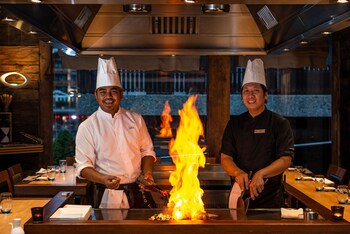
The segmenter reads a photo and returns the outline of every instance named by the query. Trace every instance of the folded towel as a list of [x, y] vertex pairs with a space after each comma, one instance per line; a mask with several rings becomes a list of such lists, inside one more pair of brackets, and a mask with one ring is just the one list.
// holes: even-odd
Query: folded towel
[[281, 218], [290, 219], [302, 219], [304, 218], [303, 209], [301, 208], [297, 209], [287, 208], [281, 208]]
[[237, 204], [238, 200], [241, 196], [242, 192], [239, 185], [237, 184], [239, 183], [234, 183], [234, 185], [232, 187], [229, 198], [229, 202], [228, 207], [231, 209], [237, 209]]
[[128, 200], [124, 191], [123, 190], [119, 190], [105, 189], [99, 208], [118, 208], [116, 209], [125, 208], [129, 208], [129, 205]]

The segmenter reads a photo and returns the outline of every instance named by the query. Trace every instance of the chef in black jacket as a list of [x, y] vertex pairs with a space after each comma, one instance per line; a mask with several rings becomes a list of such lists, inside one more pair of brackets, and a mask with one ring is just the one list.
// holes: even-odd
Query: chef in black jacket
[[[294, 142], [292, 130], [289, 121], [283, 117], [267, 109], [265, 105], [267, 101], [268, 97], [263, 61], [259, 58], [248, 62], [241, 90], [241, 98], [248, 111], [237, 116], [231, 117], [225, 129], [222, 140], [221, 155], [221, 164], [226, 172], [238, 183], [242, 191], [247, 190], [250, 194], [251, 200], [249, 208], [280, 208], [283, 204], [282, 177], [282, 173], [289, 167], [294, 156]], [[248, 177], [249, 172], [253, 172], [251, 178]]]

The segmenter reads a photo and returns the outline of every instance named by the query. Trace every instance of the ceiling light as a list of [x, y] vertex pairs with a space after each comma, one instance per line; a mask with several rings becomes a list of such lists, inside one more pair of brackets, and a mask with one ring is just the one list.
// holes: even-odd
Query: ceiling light
[[185, 3], [196, 3], [196, 0], [184, 0]]
[[282, 50], [285, 52], [287, 52], [291, 50], [287, 48], [286, 48]]
[[326, 31], [322, 32], [323, 35], [328, 35], [332, 34], [332, 32]]
[[348, 3], [348, 0], [337, 0], [337, 3]]
[[10, 18], [6, 17], [2, 19], [2, 22], [13, 22], [17, 20]]
[[42, 0], [29, 0], [33, 3], [42, 3], [44, 1]]
[[151, 12], [152, 6], [148, 4], [126, 4], [128, 5], [123, 5], [123, 8], [124, 12], [131, 13], [147, 13]]
[[76, 56], [77, 55], [76, 51], [75, 51], [70, 48], [65, 49], [67, 50], [62, 50], [66, 55], [71, 56]]
[[308, 42], [306, 41], [300, 41], [299, 43], [302, 45], [308, 44]]
[[230, 10], [230, 5], [228, 4], [204, 4], [206, 5], [202, 5], [202, 9], [203, 13], [220, 13], [229, 12]]
[[38, 33], [34, 31], [28, 31], [28, 34], [32, 35], [36, 35]]

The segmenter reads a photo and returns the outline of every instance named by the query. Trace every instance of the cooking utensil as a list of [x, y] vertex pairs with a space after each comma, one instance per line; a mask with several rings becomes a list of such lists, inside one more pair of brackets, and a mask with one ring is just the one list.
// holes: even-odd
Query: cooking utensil
[[[246, 214], [249, 207], [251, 197], [250, 196], [250, 191], [249, 189], [245, 189], [242, 195], [242, 198], [244, 198], [244, 210], [245, 214]], [[249, 184], [252, 176], [252, 171], [249, 171], [248, 176], [249, 182]], [[267, 177], [264, 181], [264, 184], [266, 184], [268, 180], [268, 179]]]
[[169, 195], [168, 191], [163, 190], [156, 184], [153, 181], [145, 179], [141, 174], [137, 179], [136, 183], [142, 188], [142, 189], [159, 193], [164, 197], [169, 197]]
[[[244, 214], [246, 214], [249, 206], [250, 198], [250, 193], [249, 189], [244, 189], [244, 190], [241, 197], [242, 197], [244, 206]], [[249, 171], [248, 176], [249, 184], [252, 176], [252, 171]]]

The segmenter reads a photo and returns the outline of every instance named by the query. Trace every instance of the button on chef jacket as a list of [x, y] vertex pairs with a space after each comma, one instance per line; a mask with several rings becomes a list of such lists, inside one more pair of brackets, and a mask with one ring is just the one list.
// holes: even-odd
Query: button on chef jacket
[[77, 173], [80, 175], [81, 170], [87, 167], [93, 167], [100, 173], [117, 176], [121, 178], [121, 184], [134, 183], [141, 172], [141, 159], [145, 156], [152, 156], [156, 159], [152, 141], [149, 134], [144, 120], [140, 114], [120, 107], [114, 117], [110, 114], [105, 112], [99, 107], [97, 111], [93, 113], [90, 117], [79, 125], [76, 137], [76, 151]]
[[[259, 115], [253, 118], [248, 111], [238, 116], [231, 117], [226, 127], [223, 135], [221, 152], [232, 157], [237, 166], [247, 173], [250, 171], [255, 172], [269, 165], [281, 156], [289, 156], [294, 157], [294, 140], [292, 130], [288, 120], [276, 113], [270, 111], [266, 109]], [[269, 178], [269, 179], [263, 191], [256, 200], [252, 202], [251, 206], [254, 206], [254, 203], [260, 203], [262, 207], [274, 207], [274, 204], [269, 204], [264, 201], [265, 199], [273, 201], [273, 196], [277, 196], [276, 192], [280, 189], [281, 181], [281, 175]]]

